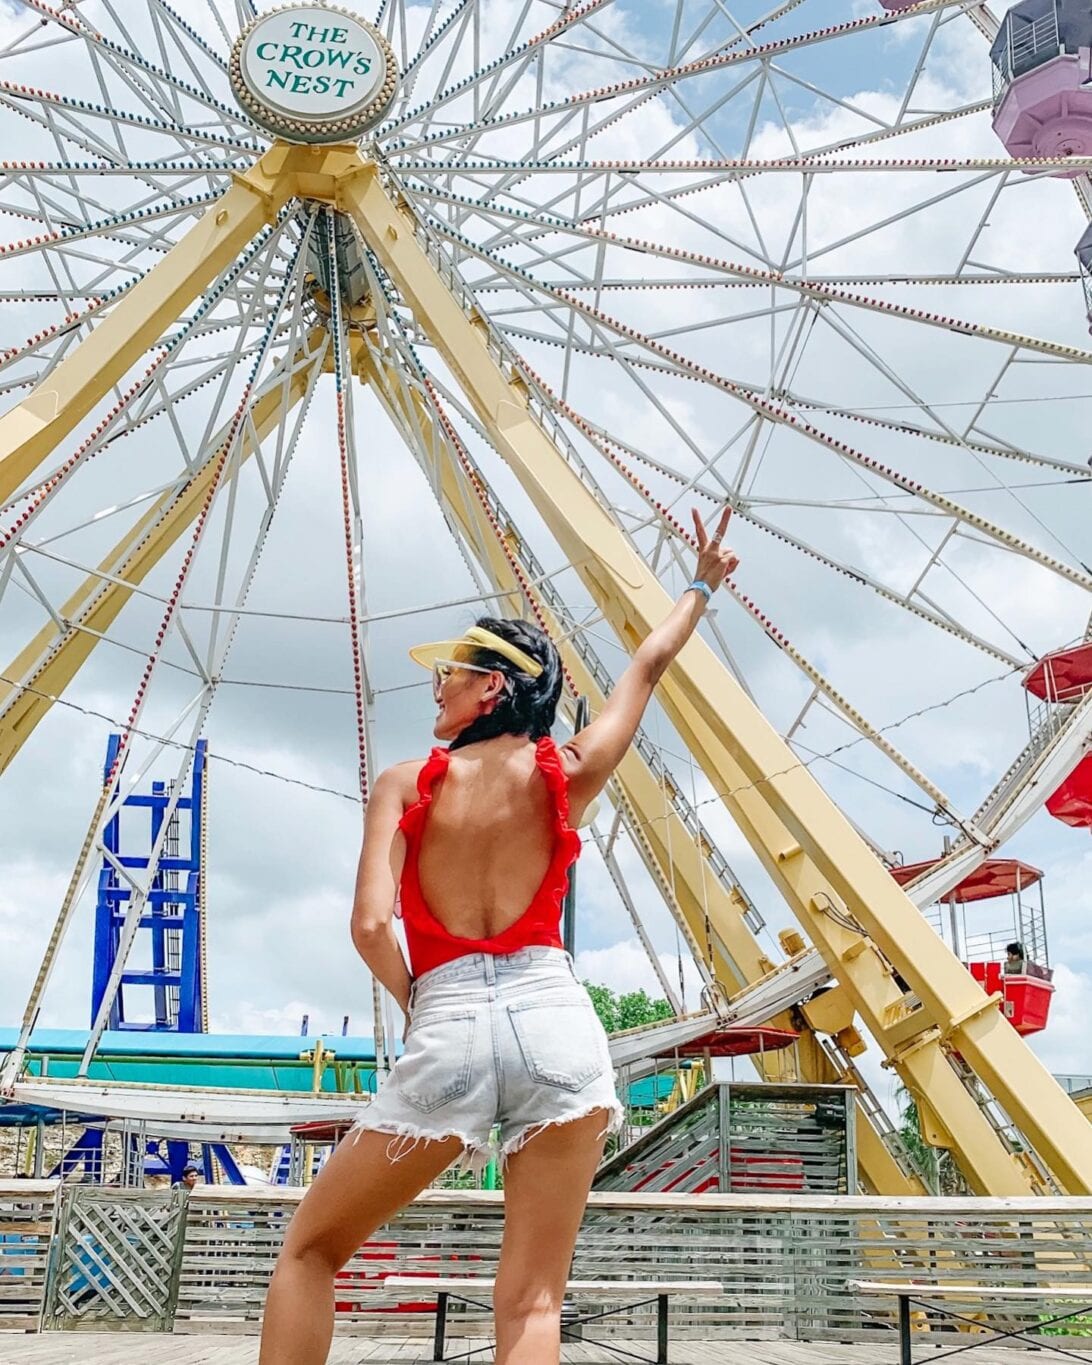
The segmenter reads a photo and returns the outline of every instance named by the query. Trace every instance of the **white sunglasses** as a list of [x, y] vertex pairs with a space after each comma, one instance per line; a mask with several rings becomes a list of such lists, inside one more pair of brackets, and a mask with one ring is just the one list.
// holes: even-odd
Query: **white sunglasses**
[[[438, 659], [433, 661], [432, 672], [432, 682], [434, 699], [438, 704], [441, 700], [442, 688], [450, 676], [452, 670], [458, 669], [485, 674], [501, 671], [463, 662], [444, 659]], [[505, 691], [510, 689], [510, 680], [505, 678]]]

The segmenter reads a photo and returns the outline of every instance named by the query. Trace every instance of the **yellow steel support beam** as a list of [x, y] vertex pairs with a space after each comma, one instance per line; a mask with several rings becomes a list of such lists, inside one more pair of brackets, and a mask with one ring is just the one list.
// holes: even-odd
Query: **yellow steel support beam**
[[241, 249], [276, 215], [284, 201], [273, 194], [276, 182], [265, 181], [257, 167], [238, 179], [152, 270], [108, 311], [93, 332], [93, 344], [83, 343], [53, 370], [23, 401], [0, 417], [0, 499], [7, 499], [113, 385], [117, 383], [193, 299], [235, 259]]
[[308, 196], [316, 187], [329, 193], [330, 178], [359, 161], [354, 147], [308, 148], [277, 144], [246, 172], [233, 176], [233, 183], [156, 266], [108, 311], [90, 338], [79, 345], [18, 405], [0, 416], [0, 501], [6, 500], [136, 362], [199, 293], [228, 266], [261, 228], [272, 222], [293, 195]]
[[[656, 776], [635, 747], [631, 747], [616, 772], [616, 781], [639, 820], [661, 880], [677, 906], [693, 950], [700, 952], [706, 912], [715, 928], [713, 974], [730, 992], [760, 980], [770, 970], [768, 961], [742, 918], [741, 910], [710, 868], [702, 866], [702, 855], [674, 809], [665, 806]], [[350, 343], [357, 375], [372, 388], [397, 430], [422, 432], [425, 447], [439, 454], [434, 486], [441, 504], [471, 547], [494, 587], [500, 592], [522, 592], [510, 564], [463, 470], [450, 458], [444, 441], [435, 439], [432, 412], [417, 388], [394, 385], [358, 335]], [[860, 1173], [867, 1188], [886, 1195], [919, 1195], [927, 1193], [921, 1183], [906, 1176], [861, 1104], [857, 1104], [857, 1144]], [[806, 1025], [797, 1046], [801, 1074], [812, 1083], [838, 1083], [844, 1079]], [[565, 660], [580, 694], [587, 696], [594, 715], [606, 701], [594, 676], [574, 649], [562, 646]], [[563, 638], [566, 630], [540, 596], [530, 589], [555, 638]], [[776, 1077], [776, 1057], [755, 1058], [757, 1068]], [[719, 950], [722, 941], [730, 957]], [[663, 870], [673, 868], [670, 878]]]
[[[863, 1019], [914, 1095], [926, 1101], [949, 1137], [967, 1177], [978, 1191], [999, 1195], [1029, 1192], [1031, 1177], [1012, 1157], [951, 1068], [944, 1048], [956, 1047], [975, 1070], [1070, 1193], [1092, 1193], [1092, 1149], [1085, 1120], [958, 960], [950, 952], [808, 771], [754, 705], [699, 635], [689, 641], [663, 679], [659, 696], [670, 717]], [[535, 420], [521, 375], [503, 372], [489, 353], [483, 330], [468, 318], [417, 240], [413, 221], [387, 194], [377, 168], [364, 162], [336, 184], [336, 201], [352, 218], [458, 380], [485, 428], [602, 611], [623, 640], [634, 647], [664, 617], [670, 605], [665, 591]], [[886, 1036], [898, 1018], [902, 996], [887, 964], [894, 964], [923, 1001], [923, 1026], [894, 1042]]]
[[[203, 504], [215, 471], [215, 460], [210, 458], [180, 487], [162, 493], [102, 559], [96, 572], [88, 576], [58, 611], [64, 627], [49, 621], [0, 674], [35, 690], [0, 681], [0, 773], [4, 770], [51, 707], [50, 697], [62, 694], [145, 577], [189, 526]], [[309, 366], [295, 366], [286, 386], [279, 375], [263, 387], [250, 409], [252, 420], [243, 429], [239, 459], [245, 462], [268, 433], [274, 429], [302, 397], [307, 387]], [[228, 435], [227, 426], [213, 436], [208, 449], [216, 453]], [[313, 333], [309, 348], [323, 343], [321, 337]]]

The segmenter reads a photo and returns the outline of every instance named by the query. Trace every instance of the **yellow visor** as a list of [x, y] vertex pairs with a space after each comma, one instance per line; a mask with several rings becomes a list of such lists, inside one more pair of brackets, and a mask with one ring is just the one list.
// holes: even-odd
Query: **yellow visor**
[[474, 651], [484, 648], [505, 658], [530, 677], [536, 678], [543, 672], [543, 666], [524, 651], [501, 637], [481, 627], [472, 626], [458, 639], [422, 644], [409, 649], [410, 657], [421, 666], [431, 670], [436, 661], [471, 662]]

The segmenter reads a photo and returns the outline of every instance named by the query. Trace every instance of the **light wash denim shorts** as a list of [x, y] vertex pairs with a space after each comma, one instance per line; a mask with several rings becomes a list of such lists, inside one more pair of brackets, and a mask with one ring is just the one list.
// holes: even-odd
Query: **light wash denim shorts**
[[[393, 1134], [386, 1153], [392, 1162], [403, 1158], [420, 1140], [458, 1136], [465, 1143], [459, 1166], [479, 1173], [496, 1154], [502, 1169], [507, 1158], [544, 1127], [580, 1118], [600, 1109], [607, 1111], [601, 1136], [618, 1131], [624, 1114], [616, 1093], [607, 1036], [587, 992], [576, 977], [572, 957], [561, 948], [528, 947], [506, 955], [470, 953], [420, 975], [411, 991], [406, 1049], [352, 1128]], [[492, 1131], [499, 1124], [499, 1141], [494, 1147]]]

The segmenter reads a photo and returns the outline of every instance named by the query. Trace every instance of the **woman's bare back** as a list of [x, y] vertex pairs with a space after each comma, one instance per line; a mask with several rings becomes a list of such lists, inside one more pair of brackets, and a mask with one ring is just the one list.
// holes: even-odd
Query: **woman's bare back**
[[546, 874], [554, 846], [555, 828], [550, 795], [535, 758], [535, 743], [514, 735], [467, 746], [451, 755], [447, 772], [435, 788], [420, 847], [419, 879], [429, 909], [451, 934], [472, 939], [494, 937], [515, 923], [529, 907]]

